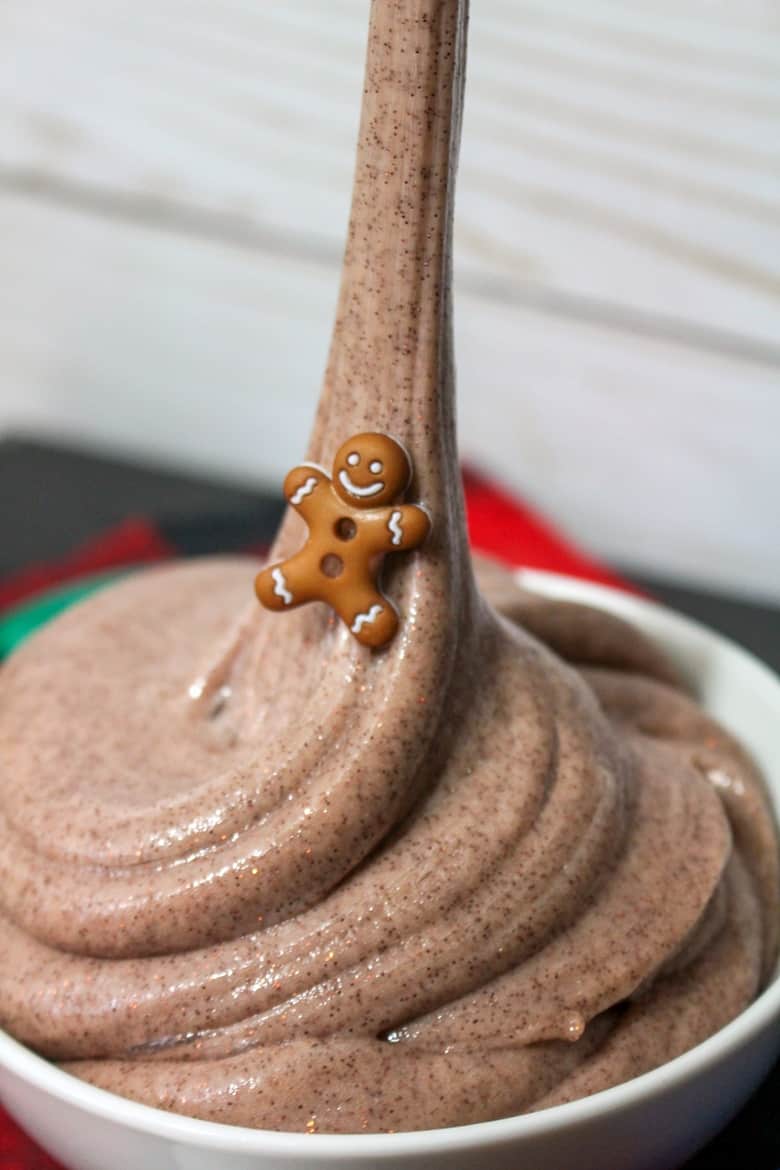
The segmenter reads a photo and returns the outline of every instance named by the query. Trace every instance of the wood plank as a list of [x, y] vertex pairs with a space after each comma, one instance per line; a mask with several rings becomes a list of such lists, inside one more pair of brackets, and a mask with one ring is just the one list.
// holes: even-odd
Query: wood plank
[[[776, 347], [780, 331], [780, 149], [776, 131], [780, 102], [780, 35], [772, 9], [761, 0], [667, 0], [649, 7], [636, 0], [480, 0], [472, 14], [472, 49], [457, 227], [457, 267], [466, 287], [505, 288], [510, 299], [540, 300], [568, 315], [594, 304], [603, 316], [633, 314], [650, 330], [721, 334], [735, 349]], [[228, 0], [216, 6], [204, 0], [6, 0], [0, 12], [0, 163], [6, 182], [128, 197], [172, 204], [290, 242], [291, 250], [340, 251], [346, 222], [365, 35], [365, 0], [329, 0], [326, 19], [321, 0]]]
[[[276, 483], [303, 450], [323, 368], [337, 285], [337, 265], [214, 241], [210, 242], [6, 195], [0, 198], [0, 253], [5, 261], [0, 300], [0, 429], [34, 423], [69, 436], [242, 479]], [[589, 325], [463, 292], [456, 302], [462, 444], [466, 455], [533, 499], [584, 545], [612, 557], [695, 580], [780, 597], [780, 561], [777, 444], [780, 422], [779, 372], [770, 365], [725, 357], [671, 341], [642, 337], [594, 322]]]

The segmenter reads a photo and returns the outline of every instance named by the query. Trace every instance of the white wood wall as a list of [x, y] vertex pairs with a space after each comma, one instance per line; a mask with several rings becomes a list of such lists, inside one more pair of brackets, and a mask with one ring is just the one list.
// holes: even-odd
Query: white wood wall
[[[772, 0], [472, 0], [472, 45], [457, 223], [457, 331], [462, 449], [466, 455], [527, 494], [589, 548], [648, 568], [780, 598], [780, 5]], [[331, 322], [347, 215], [361, 82], [368, 0], [0, 0], [0, 430], [32, 427], [258, 482], [274, 482], [301, 453], [317, 396]]]

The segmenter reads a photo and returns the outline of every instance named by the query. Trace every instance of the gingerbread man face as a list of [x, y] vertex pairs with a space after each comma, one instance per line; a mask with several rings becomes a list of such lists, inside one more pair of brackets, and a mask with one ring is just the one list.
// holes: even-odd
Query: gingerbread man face
[[399, 613], [378, 585], [383, 556], [417, 548], [427, 536], [431, 524], [427, 511], [419, 505], [398, 503], [410, 481], [413, 467], [402, 444], [383, 434], [363, 433], [352, 437], [340, 447], [334, 460], [332, 479], [323, 468], [307, 463], [291, 469], [285, 480], [284, 491], [289, 504], [302, 516], [310, 531], [305, 545], [292, 557], [261, 570], [254, 584], [259, 601], [268, 609], [279, 611], [320, 600], [331, 606], [357, 639], [366, 646], [381, 647], [393, 637], [399, 625]]
[[407, 488], [411, 477], [411, 462], [404, 448], [397, 441], [386, 435], [378, 433], [363, 433], [352, 437], [340, 447], [336, 454], [333, 465], [333, 487], [338, 494], [349, 506], [361, 508], [372, 508], [388, 504], [397, 499]]

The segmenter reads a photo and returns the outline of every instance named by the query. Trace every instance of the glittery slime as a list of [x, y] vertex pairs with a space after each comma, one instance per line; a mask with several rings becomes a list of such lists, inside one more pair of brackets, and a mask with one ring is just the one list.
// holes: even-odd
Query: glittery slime
[[[72, 1073], [128, 1097], [201, 1118], [300, 1132], [409, 1130], [497, 1118], [585, 1095], [654, 1067], [699, 1042], [744, 1009], [762, 986], [777, 952], [778, 849], [761, 779], [741, 748], [698, 708], [655, 647], [612, 616], [524, 594], [494, 565], [473, 567], [467, 549], [456, 454], [449, 244], [465, 53], [466, 5], [458, 0], [373, 0], [354, 200], [334, 338], [308, 458], [326, 466], [349, 434], [383, 430], [414, 454], [412, 495], [429, 508], [434, 524], [427, 545], [389, 564], [383, 585], [401, 612], [400, 632], [385, 650], [367, 649], [320, 603], [281, 617], [262, 610], [252, 595], [253, 562], [222, 558], [142, 573], [77, 606], [25, 643], [0, 673], [0, 1025]], [[301, 545], [302, 523], [289, 513], [271, 558], [280, 561]]]

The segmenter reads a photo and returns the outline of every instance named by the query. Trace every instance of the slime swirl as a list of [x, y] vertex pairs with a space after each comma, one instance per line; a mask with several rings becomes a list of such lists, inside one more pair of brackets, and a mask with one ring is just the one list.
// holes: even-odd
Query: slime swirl
[[[377, 430], [398, 437], [415, 456], [414, 493], [434, 518], [429, 543], [390, 566], [383, 585], [403, 616], [398, 636], [381, 653], [365, 648], [320, 604], [276, 618], [252, 599], [253, 562], [218, 559], [141, 573], [68, 612], [16, 652], [0, 676], [0, 1023], [22, 1041], [86, 1080], [132, 1098], [197, 1117], [278, 1130], [353, 1132], [437, 1127], [505, 1116], [588, 1094], [669, 1060], [721, 1027], [755, 998], [777, 957], [778, 883], [777, 841], [761, 779], [741, 747], [697, 707], [660, 653], [632, 628], [595, 610], [532, 597], [494, 565], [472, 566], [466, 543], [455, 439], [449, 243], [465, 52], [466, 4], [457, 0], [373, 0], [355, 193], [333, 346], [308, 458], [328, 466], [346, 435]], [[288, 513], [271, 559], [282, 560], [301, 543], [300, 520]]]

